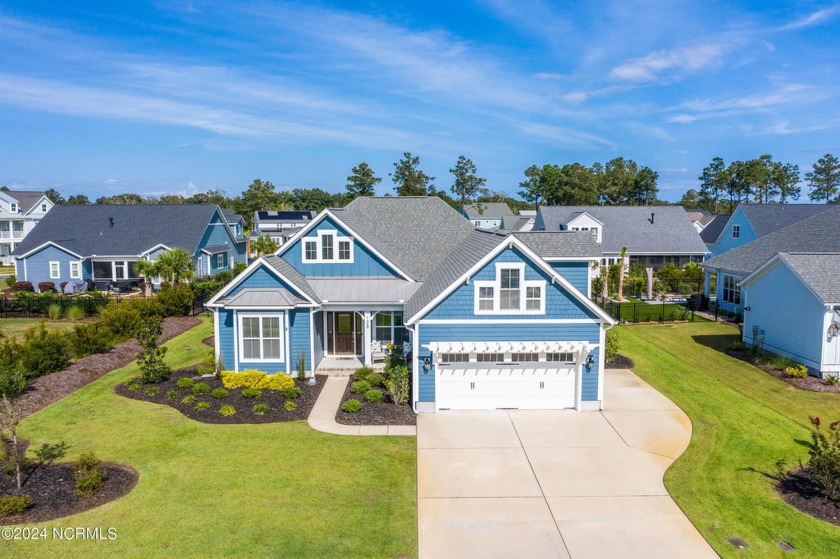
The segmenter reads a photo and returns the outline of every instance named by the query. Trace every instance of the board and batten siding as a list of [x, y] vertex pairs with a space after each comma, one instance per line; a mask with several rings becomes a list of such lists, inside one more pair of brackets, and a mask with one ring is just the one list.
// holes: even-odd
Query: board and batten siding
[[[825, 334], [824, 327], [826, 308], [822, 303], [798, 278], [785, 264], [779, 263], [752, 281], [742, 291], [742, 302], [751, 309], [744, 312], [743, 342], [751, 347], [755, 344], [754, 329], [765, 332], [759, 347], [766, 351], [783, 355], [799, 363], [805, 364], [814, 372], [820, 371]], [[744, 292], [748, 296], [744, 302]]]
[[[282, 258], [290, 264], [305, 276], [383, 276], [398, 277], [397, 273], [389, 266], [355, 239], [343, 227], [327, 216], [309, 231], [306, 236], [295, 240], [282, 254]], [[340, 236], [351, 238], [353, 245], [353, 263], [330, 262], [320, 263], [304, 263], [302, 249], [303, 240], [317, 239], [320, 230], [336, 230]], [[338, 247], [336, 242], [333, 247], [337, 254]]]
[[[22, 260], [17, 262], [15, 270], [20, 272], [18, 278], [22, 281], [27, 281], [31, 282], [36, 290], [38, 289], [38, 283], [47, 281], [55, 283], [57, 290], [61, 282], [71, 281], [69, 265], [70, 261], [79, 262], [78, 258], [67, 252], [52, 245], [50, 245], [26, 257], [24, 265]], [[49, 262], [54, 261], [59, 262], [59, 278], [50, 278]]]
[[[600, 323], [589, 323], [560, 324], [554, 323], [500, 324], [481, 323], [461, 324], [424, 324], [422, 320], [419, 324], [419, 341], [418, 402], [433, 402], [435, 397], [435, 367], [433, 358], [431, 370], [426, 375], [422, 369], [423, 358], [430, 357], [429, 349], [422, 347], [432, 342], [477, 341], [581, 341], [596, 345], [600, 342]], [[598, 401], [598, 385], [601, 374], [599, 368], [600, 347], [589, 354], [593, 356], [594, 364], [590, 370], [584, 369], [582, 385], [582, 401]]]
[[[472, 319], [490, 322], [501, 319], [531, 319], [548, 318], [581, 319], [595, 318], [593, 313], [565, 289], [553, 282], [551, 277], [532, 263], [513, 247], [505, 250], [470, 278], [469, 284], [462, 284], [422, 319]], [[475, 314], [475, 281], [496, 280], [496, 263], [525, 263], [524, 280], [545, 280], [545, 314]], [[587, 293], [585, 287], [582, 293]]]
[[[757, 239], [757, 237], [748, 221], [740, 208], [736, 209], [729, 221], [720, 235], [717, 244], [713, 245], [709, 245], [709, 250], [716, 256], [738, 247], [742, 246]], [[740, 229], [739, 238], [733, 238], [733, 227], [737, 225]]]

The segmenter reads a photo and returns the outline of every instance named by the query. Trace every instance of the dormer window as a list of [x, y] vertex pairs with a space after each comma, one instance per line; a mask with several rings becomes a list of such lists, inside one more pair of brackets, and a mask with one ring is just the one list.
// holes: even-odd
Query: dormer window
[[740, 226], [738, 225], [733, 225], [732, 230], [732, 238], [735, 239], [739, 239], [740, 237]]
[[11, 209], [11, 213], [17, 213], [18, 209], [18, 205], [15, 203], [11, 203], [10, 205]]
[[302, 240], [302, 261], [305, 263], [353, 263], [353, 243], [351, 238], [345, 237], [338, 234], [337, 230], [322, 230], [317, 232], [317, 237], [307, 237]]
[[542, 280], [525, 280], [525, 264], [506, 263], [496, 265], [496, 279], [491, 281], [481, 280], [474, 281], [475, 299], [474, 310], [475, 314], [545, 314], [545, 298], [546, 282]]
[[41, 206], [41, 212], [46, 214], [48, 207], [46, 203], [42, 203]]

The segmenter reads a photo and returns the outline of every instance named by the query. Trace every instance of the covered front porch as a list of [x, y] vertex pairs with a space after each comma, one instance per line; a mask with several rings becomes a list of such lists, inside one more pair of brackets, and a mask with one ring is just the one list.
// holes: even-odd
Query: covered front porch
[[385, 361], [388, 352], [394, 345], [402, 345], [408, 342], [407, 332], [402, 323], [402, 311], [395, 308], [380, 308], [363, 309], [333, 309], [325, 308], [314, 313], [315, 349], [316, 372], [351, 372], [360, 367], [365, 366], [377, 369], [384, 369]]

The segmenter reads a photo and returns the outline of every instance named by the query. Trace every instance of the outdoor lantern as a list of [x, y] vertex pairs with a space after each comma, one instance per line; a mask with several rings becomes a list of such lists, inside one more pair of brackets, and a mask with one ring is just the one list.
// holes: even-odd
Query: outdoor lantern
[[586, 364], [587, 370], [591, 370], [594, 364], [594, 359], [592, 355], [587, 356]]
[[429, 370], [430, 372], [431, 364], [430, 360], [427, 356], [424, 360], [423, 366], [423, 370], [424, 374], [428, 374]]

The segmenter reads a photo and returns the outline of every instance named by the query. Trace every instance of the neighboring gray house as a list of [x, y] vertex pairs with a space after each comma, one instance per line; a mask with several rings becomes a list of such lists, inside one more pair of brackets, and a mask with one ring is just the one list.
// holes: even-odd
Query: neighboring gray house
[[[797, 221], [792, 225], [764, 235], [753, 241], [714, 257], [702, 264], [706, 270], [705, 295], [716, 296], [719, 308], [736, 313], [740, 313], [743, 305], [740, 282], [746, 277], [778, 253], [840, 253], [840, 207], [830, 205], [811, 217]], [[710, 293], [710, 288], [714, 276], [716, 288], [715, 293]], [[755, 226], [762, 221], [751, 220]]]
[[54, 207], [18, 246], [14, 254], [18, 280], [32, 282], [36, 288], [39, 282], [50, 281], [58, 286], [62, 281], [91, 280], [102, 290], [110, 286], [120, 287], [139, 282], [140, 278], [134, 271], [134, 263], [139, 260], [155, 260], [161, 253], [176, 247], [186, 249], [193, 257], [196, 277], [210, 276], [232, 268], [235, 262], [247, 263], [245, 241], [236, 237], [220, 208], [213, 204], [183, 204], [179, 205], [67, 205]]
[[311, 222], [315, 215], [313, 211], [256, 211], [254, 214], [254, 225], [250, 235], [252, 239], [263, 235], [267, 235], [275, 241], [278, 246], [282, 246], [289, 238]]
[[622, 247], [627, 247], [626, 260], [629, 265], [638, 264], [658, 269], [672, 263], [681, 266], [691, 262], [702, 262], [708, 251], [684, 209], [679, 206], [544, 206], [539, 208], [534, 228], [535, 231], [589, 231], [602, 248], [602, 266], [619, 262]]
[[711, 253], [713, 246], [719, 237], [721, 232], [725, 227], [729, 221], [730, 215], [719, 215], [711, 217], [713, 218], [705, 224], [700, 232], [700, 236]]
[[13, 264], [12, 253], [21, 242], [54, 205], [44, 192], [38, 191], [0, 191], [0, 261], [4, 266]]
[[520, 217], [514, 214], [506, 203], [489, 203], [484, 202], [465, 206], [460, 213], [470, 221], [476, 228], [486, 230], [506, 229], [509, 230], [519, 230], [514, 228], [520, 222]]

